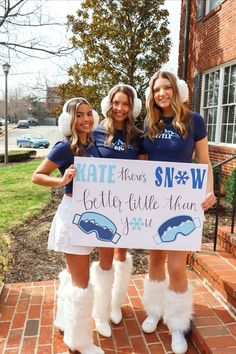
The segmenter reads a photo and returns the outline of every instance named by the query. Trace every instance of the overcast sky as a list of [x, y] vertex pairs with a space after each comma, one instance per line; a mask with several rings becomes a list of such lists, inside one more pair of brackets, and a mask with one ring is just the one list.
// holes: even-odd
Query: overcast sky
[[[67, 73], [66, 71], [74, 62], [73, 58], [54, 58], [56, 57], [48, 59], [28, 59], [17, 65], [12, 65], [8, 78], [8, 85], [9, 91], [14, 91], [16, 87], [20, 88], [21, 90], [26, 91], [38, 84], [44, 85], [47, 82], [49, 86], [52, 86], [67, 80]], [[181, 8], [181, 0], [165, 0], [165, 6], [169, 11], [170, 14], [169, 19], [170, 25], [172, 46], [169, 63], [165, 65], [165, 69], [177, 72], [179, 38], [180, 6]], [[78, 0], [49, 0], [47, 4], [49, 11], [53, 17], [63, 22], [65, 21], [65, 15], [74, 13], [78, 8]], [[63, 26], [61, 29], [49, 31], [47, 30], [47, 36], [54, 44], [59, 43], [70, 34], [66, 34]], [[4, 97], [4, 76], [1, 72], [0, 77], [0, 98]]]

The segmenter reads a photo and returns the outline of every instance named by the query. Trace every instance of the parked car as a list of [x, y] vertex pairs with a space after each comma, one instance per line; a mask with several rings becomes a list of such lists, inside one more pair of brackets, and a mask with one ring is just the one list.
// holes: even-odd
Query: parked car
[[[5, 118], [0, 118], [0, 126], [5, 126]], [[7, 122], [9, 125], [9, 120]]]
[[30, 126], [35, 126], [39, 125], [38, 119], [34, 118], [28, 118], [27, 121]]
[[38, 134], [25, 134], [20, 137], [16, 139], [16, 143], [18, 147], [23, 147], [38, 148], [42, 147], [44, 148], [48, 148], [50, 144], [48, 140], [43, 137], [42, 135]]
[[27, 120], [19, 120], [17, 123], [17, 128], [29, 128], [29, 125]]

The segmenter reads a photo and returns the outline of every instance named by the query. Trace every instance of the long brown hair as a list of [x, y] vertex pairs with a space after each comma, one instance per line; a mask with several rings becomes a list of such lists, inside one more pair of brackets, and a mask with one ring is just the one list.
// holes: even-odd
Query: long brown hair
[[158, 106], [156, 104], [154, 100], [154, 95], [153, 90], [156, 79], [163, 78], [169, 80], [171, 86], [173, 90], [173, 97], [171, 103], [171, 108], [174, 113], [173, 125], [175, 129], [179, 131], [183, 138], [187, 138], [188, 134], [188, 130], [190, 123], [190, 116], [189, 112], [181, 100], [179, 91], [177, 83], [177, 79], [175, 75], [170, 72], [166, 71], [159, 71], [154, 74], [151, 78], [149, 82], [149, 93], [146, 102], [147, 116], [145, 120], [145, 126], [147, 131], [146, 136], [152, 139], [162, 132], [165, 127], [162, 117], [162, 109]]
[[135, 120], [133, 115], [134, 99], [134, 94], [132, 90], [126, 85], [124, 84], [119, 84], [121, 85], [117, 85], [112, 88], [109, 94], [109, 107], [106, 113], [107, 118], [106, 118], [102, 121], [102, 125], [103, 125], [107, 133], [107, 136], [105, 140], [105, 143], [109, 145], [113, 140], [115, 136], [115, 131], [114, 122], [112, 114], [112, 104], [114, 97], [116, 93], [121, 92], [127, 95], [129, 103], [129, 110], [127, 119], [125, 121], [124, 133], [125, 141], [126, 144], [133, 143], [134, 141], [134, 136], [137, 129], [135, 126]]
[[[84, 156], [85, 154], [85, 150], [84, 152], [83, 146], [78, 135], [75, 127], [76, 123], [77, 116], [77, 110], [80, 105], [85, 104], [89, 106], [91, 106], [89, 102], [86, 99], [82, 98], [77, 98], [68, 103], [67, 110], [67, 111], [71, 116], [71, 123], [70, 127], [72, 133], [70, 137], [67, 137], [68, 141], [70, 142], [70, 146], [73, 153], [77, 156]], [[87, 137], [87, 140], [88, 146], [92, 146], [93, 140], [90, 132]]]

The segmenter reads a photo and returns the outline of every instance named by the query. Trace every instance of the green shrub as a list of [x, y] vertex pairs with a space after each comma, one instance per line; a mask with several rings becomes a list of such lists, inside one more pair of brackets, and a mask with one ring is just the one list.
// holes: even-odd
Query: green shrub
[[12, 259], [12, 257], [10, 251], [10, 241], [8, 237], [3, 235], [0, 235], [0, 281], [1, 283], [4, 279], [4, 275], [7, 271], [8, 270], [8, 266], [10, 263]]
[[[8, 161], [11, 162], [21, 162], [26, 161], [35, 156], [36, 156], [36, 151], [34, 150], [15, 150], [17, 151], [11, 150], [13, 151], [9, 151], [8, 156]], [[3, 163], [4, 161], [4, 154], [0, 154], [0, 163]]]
[[236, 186], [235, 187], [236, 173], [236, 168], [234, 168], [231, 173], [231, 174], [227, 179], [225, 182], [226, 194], [226, 200], [231, 204], [233, 201], [234, 193]]

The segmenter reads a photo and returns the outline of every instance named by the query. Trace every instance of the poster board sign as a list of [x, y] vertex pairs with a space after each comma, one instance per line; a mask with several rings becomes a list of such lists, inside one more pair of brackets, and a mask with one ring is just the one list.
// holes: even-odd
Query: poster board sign
[[201, 205], [206, 193], [207, 173], [207, 165], [136, 160], [127, 160], [96, 158], [75, 157], [75, 164], [77, 171], [73, 184], [72, 219], [72, 228], [71, 241], [72, 245], [142, 249], [183, 250], [200, 250], [204, 215]]

